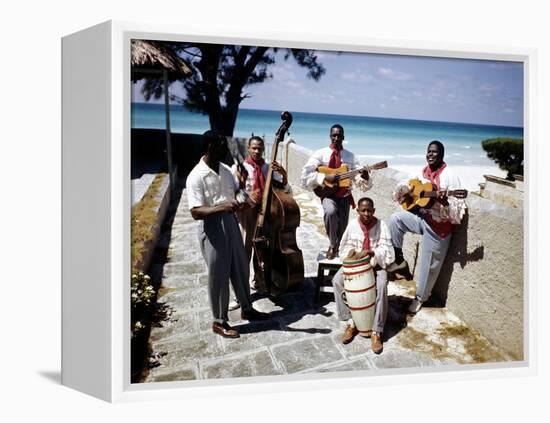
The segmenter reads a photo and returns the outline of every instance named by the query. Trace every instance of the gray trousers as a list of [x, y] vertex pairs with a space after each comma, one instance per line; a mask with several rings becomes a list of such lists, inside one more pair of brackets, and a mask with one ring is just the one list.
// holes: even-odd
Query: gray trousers
[[219, 213], [199, 221], [198, 236], [202, 253], [208, 268], [208, 294], [214, 322], [225, 323], [228, 319], [229, 291], [229, 282], [230, 280], [236, 296], [244, 312], [252, 308], [250, 296], [249, 279], [249, 266], [237, 220], [234, 213]]
[[438, 277], [450, 244], [452, 234], [442, 239], [435, 233], [426, 221], [423, 216], [405, 211], [392, 214], [389, 223], [389, 228], [393, 245], [398, 248], [402, 248], [405, 233], [409, 232], [422, 235], [422, 242], [419, 273], [417, 280], [416, 298], [421, 301], [426, 301], [430, 296], [435, 283]]
[[[384, 330], [388, 309], [387, 280], [387, 272], [383, 269], [379, 268], [375, 270], [376, 288], [376, 293], [375, 316], [373, 326], [373, 331], [381, 333]], [[343, 268], [340, 268], [333, 278], [332, 282], [334, 289], [334, 293], [338, 316], [341, 321], [346, 321], [352, 318], [351, 313], [348, 307], [344, 302], [342, 298], [342, 294], [344, 291], [344, 283]]]
[[237, 212], [236, 214], [239, 222], [242, 236], [244, 243], [246, 255], [249, 264], [252, 256], [253, 242], [254, 235], [256, 228], [257, 217], [259, 213], [259, 207], [254, 207], [252, 208], [246, 208]]
[[322, 200], [322, 204], [324, 212], [324, 221], [326, 232], [329, 238], [329, 245], [334, 248], [337, 247], [346, 228], [348, 223], [350, 206], [348, 197], [342, 198], [325, 198]]

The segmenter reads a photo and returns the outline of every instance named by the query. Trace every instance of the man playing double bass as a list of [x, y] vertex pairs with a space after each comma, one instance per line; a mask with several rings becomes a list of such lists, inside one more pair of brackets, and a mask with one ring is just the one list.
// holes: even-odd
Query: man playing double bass
[[[269, 166], [264, 159], [265, 144], [263, 139], [258, 136], [252, 136], [248, 141], [247, 151], [248, 155], [243, 163], [246, 178], [244, 182], [244, 189], [256, 206], [241, 208], [236, 212], [244, 242], [247, 260], [247, 263], [251, 263], [253, 240], [258, 215], [262, 200], [267, 175]], [[289, 192], [291, 189], [288, 183], [286, 171], [276, 161], [272, 165], [274, 172], [274, 184], [279, 186]], [[229, 310], [237, 309], [239, 305], [236, 298], [229, 304]], [[236, 164], [232, 168], [233, 173], [238, 177], [238, 170]], [[251, 282], [251, 287], [256, 289], [255, 283]], [[254, 280], [254, 275], [251, 275], [251, 281]]]
[[[330, 129], [330, 145], [315, 152], [310, 158], [302, 170], [301, 177], [301, 183], [303, 187], [311, 190], [323, 185], [325, 181], [332, 183], [335, 179], [335, 175], [326, 175], [318, 171], [318, 166], [327, 166], [331, 168], [338, 168], [344, 163], [350, 171], [360, 167], [360, 163], [353, 153], [343, 148], [344, 134], [344, 129], [340, 124], [335, 124]], [[327, 260], [334, 259], [338, 254], [340, 240], [348, 223], [350, 206], [355, 207], [354, 201], [349, 188], [340, 188], [333, 195], [321, 199], [324, 212], [324, 222], [329, 241], [329, 247], [326, 253]], [[353, 181], [363, 192], [371, 188], [372, 182], [369, 177], [369, 173], [365, 170]]]

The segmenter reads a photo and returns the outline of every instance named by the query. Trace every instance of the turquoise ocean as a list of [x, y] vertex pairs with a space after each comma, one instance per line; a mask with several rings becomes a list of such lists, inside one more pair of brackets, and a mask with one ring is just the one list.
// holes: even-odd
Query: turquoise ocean
[[[312, 150], [324, 147], [329, 144], [329, 127], [337, 122], [345, 128], [345, 147], [355, 153], [363, 161], [370, 163], [386, 159], [390, 166], [406, 171], [425, 165], [425, 153], [428, 142], [437, 139], [445, 144], [446, 152], [445, 161], [450, 165], [470, 168], [468, 178], [482, 182], [482, 174], [490, 169], [495, 169], [493, 175], [502, 175], [492, 160], [488, 159], [481, 146], [481, 141], [489, 138], [500, 137], [523, 138], [523, 127], [513, 127], [444, 122], [424, 121], [330, 114], [307, 113], [290, 111], [294, 119], [289, 132], [296, 143]], [[252, 134], [264, 136], [267, 142], [272, 142], [277, 128], [281, 125], [280, 111], [240, 109], [234, 133], [238, 137], [248, 137]], [[191, 112], [178, 105], [171, 105], [171, 121], [172, 133], [202, 133], [209, 129], [208, 116]], [[164, 104], [132, 103], [132, 128], [165, 129]]]

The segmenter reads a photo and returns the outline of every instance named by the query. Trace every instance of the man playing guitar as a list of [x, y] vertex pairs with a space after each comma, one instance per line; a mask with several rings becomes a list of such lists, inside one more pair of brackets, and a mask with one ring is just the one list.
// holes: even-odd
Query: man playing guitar
[[[345, 163], [350, 171], [354, 170], [361, 166], [354, 154], [343, 148], [344, 130], [340, 124], [334, 124], [330, 130], [330, 138], [331, 142], [329, 146], [316, 151], [310, 158], [302, 170], [301, 177], [301, 185], [305, 188], [312, 190], [323, 185], [325, 181], [332, 182], [336, 179], [336, 175], [324, 174], [318, 171], [318, 166], [327, 166], [331, 168], [338, 168]], [[339, 243], [348, 223], [350, 205], [355, 208], [350, 188], [341, 188], [329, 197], [322, 198], [325, 228], [329, 239], [329, 247], [326, 253], [327, 259], [332, 260], [338, 255]], [[355, 184], [363, 191], [370, 189], [372, 185], [368, 171], [364, 170], [355, 179]]]
[[[465, 194], [457, 195], [462, 198], [447, 195], [448, 190], [460, 190], [460, 181], [443, 160], [445, 151], [442, 143], [438, 141], [431, 141], [428, 147], [426, 155], [427, 164], [416, 178], [422, 182], [428, 182], [432, 184], [434, 192], [429, 193], [435, 195], [435, 201], [425, 208], [420, 208], [395, 213], [390, 217], [389, 226], [392, 241], [395, 251], [395, 262], [387, 268], [388, 272], [393, 272], [408, 268], [408, 263], [404, 260], [402, 250], [404, 235], [408, 232], [422, 235], [422, 249], [420, 259], [420, 268], [417, 283], [416, 295], [409, 308], [410, 313], [417, 313], [425, 302], [430, 296], [434, 285], [438, 277], [451, 240], [453, 226], [460, 223], [466, 210], [466, 205], [464, 200]], [[399, 182], [393, 198], [401, 204], [410, 203], [406, 198], [411, 196], [411, 188], [408, 180]]]

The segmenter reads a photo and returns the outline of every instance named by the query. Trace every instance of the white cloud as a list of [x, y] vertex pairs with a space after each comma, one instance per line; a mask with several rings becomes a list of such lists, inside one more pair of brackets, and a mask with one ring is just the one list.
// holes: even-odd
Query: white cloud
[[412, 80], [414, 77], [410, 74], [394, 70], [390, 68], [383, 67], [379, 67], [381, 68], [378, 68], [378, 74], [384, 77], [389, 79], [403, 81]]
[[357, 70], [358, 71], [348, 72], [342, 73], [341, 76], [342, 79], [351, 81], [360, 82], [369, 82], [373, 80], [375, 78], [371, 75]]

